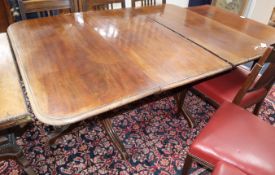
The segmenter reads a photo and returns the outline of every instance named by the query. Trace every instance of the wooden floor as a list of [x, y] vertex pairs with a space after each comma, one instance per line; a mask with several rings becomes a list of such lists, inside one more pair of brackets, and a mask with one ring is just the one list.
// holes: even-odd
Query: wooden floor
[[6, 32], [8, 25], [8, 20], [4, 6], [3, 0], [0, 0], [0, 33], [2, 32]]

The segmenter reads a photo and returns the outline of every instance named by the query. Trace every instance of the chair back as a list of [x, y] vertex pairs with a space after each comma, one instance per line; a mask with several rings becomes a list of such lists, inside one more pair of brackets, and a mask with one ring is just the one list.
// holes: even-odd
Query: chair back
[[[131, 0], [132, 6], [133, 8], [136, 7], [136, 2], [140, 2], [142, 7], [145, 6], [153, 6], [157, 4], [156, 1], [157, 0]], [[162, 4], [166, 4], [166, 0], [162, 0]]]
[[125, 8], [125, 0], [81, 0], [79, 1], [80, 11], [95, 10], [113, 10], [115, 4], [120, 4], [121, 9], [122, 8]]
[[18, 0], [19, 7], [22, 19], [24, 20], [27, 19], [26, 14], [31, 13], [36, 13], [38, 18], [42, 17], [55, 16], [60, 14], [61, 12], [62, 14], [67, 13], [73, 12], [75, 11], [74, 6], [74, 1], [72, 0]]
[[[257, 91], [261, 89], [265, 90], [263, 95], [259, 101], [265, 98], [266, 95], [273, 85], [275, 81], [275, 52], [273, 47], [268, 47], [265, 52], [264, 54], [253, 67], [248, 77], [241, 88], [238, 92], [233, 101], [233, 103], [237, 104], [239, 105], [244, 96], [248, 93], [252, 93]], [[259, 75], [262, 69], [264, 69], [262, 75]], [[266, 67], [263, 66], [266, 65]]]

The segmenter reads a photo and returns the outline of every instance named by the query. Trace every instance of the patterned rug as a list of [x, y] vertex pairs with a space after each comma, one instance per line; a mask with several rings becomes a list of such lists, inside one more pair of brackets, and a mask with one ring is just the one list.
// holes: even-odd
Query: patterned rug
[[[47, 133], [50, 127], [45, 125], [34, 119], [22, 137], [17, 138], [17, 142], [22, 148], [27, 158], [31, 163], [33, 169], [39, 174], [62, 174], [66, 175], [75, 174], [116, 174], [120, 175], [135, 174], [143, 175], [152, 174], [170, 175], [181, 174], [186, 154], [189, 146], [200, 131], [205, 126], [215, 110], [214, 108], [190, 92], [185, 102], [196, 120], [197, 127], [193, 129], [189, 128], [185, 119], [176, 115], [176, 107], [174, 99], [170, 97], [143, 105], [134, 110], [126, 112], [124, 114], [116, 116], [112, 119], [114, 129], [118, 134], [131, 158], [127, 161], [122, 160], [121, 156], [110, 141], [100, 123], [96, 121], [88, 121], [79, 123], [79, 127], [75, 128], [70, 134], [66, 135], [58, 140], [56, 146], [50, 148], [47, 144]], [[273, 88], [261, 109], [260, 118], [274, 126], [275, 126], [275, 115], [274, 111], [275, 97], [275, 86]], [[0, 161], [0, 174], [6, 174], [15, 175], [24, 173], [14, 160]], [[192, 170], [192, 175], [203, 174], [210, 174], [204, 168], [198, 165], [194, 164]]]

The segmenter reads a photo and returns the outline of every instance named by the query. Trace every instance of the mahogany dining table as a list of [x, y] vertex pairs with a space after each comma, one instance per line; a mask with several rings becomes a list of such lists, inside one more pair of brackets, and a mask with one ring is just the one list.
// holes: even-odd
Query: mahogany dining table
[[132, 9], [124, 9], [109, 11], [83, 12], [18, 22], [8, 27], [8, 34], [33, 111], [38, 120], [49, 125], [65, 127], [83, 120], [95, 118], [102, 114], [108, 114], [100, 120], [114, 144], [125, 159], [128, 157], [126, 151], [112, 127], [111, 119], [113, 110], [132, 103], [154, 94], [164, 93], [210, 77], [229, 70], [243, 63], [256, 59], [262, 55], [266, 46], [275, 44], [275, 29], [260, 23], [236, 15], [211, 6], [203, 6], [188, 8], [182, 8], [167, 4], [168, 5], [155, 6]]

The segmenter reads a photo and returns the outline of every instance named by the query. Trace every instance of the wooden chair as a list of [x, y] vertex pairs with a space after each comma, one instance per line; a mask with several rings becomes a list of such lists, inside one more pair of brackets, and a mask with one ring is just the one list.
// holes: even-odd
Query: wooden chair
[[248, 4], [248, 0], [235, 0], [227, 2], [227, 0], [212, 0], [212, 5], [223, 9], [237, 14], [240, 15], [244, 15], [245, 9], [246, 9]]
[[16, 141], [15, 137], [16, 131], [23, 132], [17, 129], [24, 126], [32, 120], [26, 108], [25, 101], [19, 80], [18, 72], [15, 65], [8, 39], [7, 35], [3, 32], [0, 36], [0, 159], [6, 159], [11, 158], [17, 160], [23, 167], [27, 174], [35, 174], [33, 170], [30, 168], [30, 164], [28, 162], [24, 157], [22, 151], [18, 145], [16, 145]]
[[190, 168], [193, 162], [194, 161], [205, 166], [210, 169], [217, 167], [219, 162], [222, 161], [236, 167], [245, 174], [256, 175], [275, 175], [275, 169], [275, 127], [264, 121], [242, 108], [234, 104], [227, 102], [225, 102], [216, 112], [205, 127], [196, 138], [190, 147], [183, 169], [183, 175], [187, 175]]
[[[194, 92], [208, 100], [216, 107], [217, 107], [225, 101], [232, 102], [244, 108], [250, 107], [256, 104], [253, 113], [256, 115], [258, 115], [261, 106], [265, 98], [272, 86], [275, 80], [275, 52], [272, 47], [266, 49], [264, 54], [254, 66], [251, 71], [249, 71], [241, 67], [238, 67], [228, 73], [222, 75], [212, 79], [204, 81], [196, 85], [191, 88]], [[188, 89], [184, 89], [182, 93], [178, 96], [176, 98], [179, 110], [183, 113], [184, 117], [188, 120], [190, 127], [194, 127], [194, 120], [184, 104], [184, 100], [187, 94]], [[261, 76], [259, 74], [262, 68], [265, 63], [269, 64], [264, 72]]]
[[61, 13], [61, 14], [73, 12], [75, 11], [74, 4], [74, 0], [18, 0], [19, 7], [21, 16], [23, 20], [27, 19], [26, 14], [31, 13], [36, 13], [38, 18], [42, 17], [55, 16]]
[[125, 8], [125, 0], [80, 0], [79, 3], [80, 11], [95, 10], [113, 10], [115, 4], [120, 4], [121, 8]]
[[19, 15], [18, 9], [19, 10], [17, 6], [17, 2], [15, 1], [11, 1], [5, 0], [4, 2], [3, 0], [3, 5], [5, 9], [7, 16], [9, 24], [9, 25], [15, 22], [16, 22], [16, 20]]
[[[131, 3], [133, 8], [136, 7], [136, 2], [140, 2], [141, 4], [141, 6], [152, 6], [157, 4], [156, 1], [157, 0], [131, 0]], [[166, 4], [166, 0], [162, 0], [162, 4]]]
[[6, 30], [9, 24], [8, 25], [8, 20], [6, 10], [4, 5], [4, 1], [0, 1], [0, 33], [2, 32], [6, 32]]

